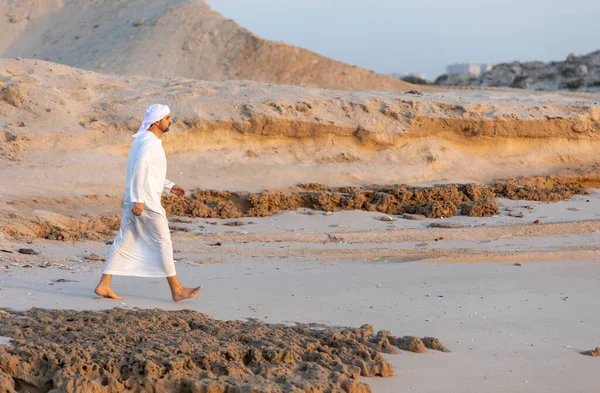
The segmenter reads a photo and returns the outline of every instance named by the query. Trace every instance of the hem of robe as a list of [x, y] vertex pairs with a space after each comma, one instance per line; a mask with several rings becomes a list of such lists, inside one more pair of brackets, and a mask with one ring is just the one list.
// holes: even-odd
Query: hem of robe
[[144, 277], [151, 278], [166, 278], [176, 276], [176, 273], [171, 274], [169, 275], [166, 273], [161, 273], [153, 274], [132, 272], [120, 271], [112, 271], [106, 270], [102, 272], [105, 274], [124, 276]]

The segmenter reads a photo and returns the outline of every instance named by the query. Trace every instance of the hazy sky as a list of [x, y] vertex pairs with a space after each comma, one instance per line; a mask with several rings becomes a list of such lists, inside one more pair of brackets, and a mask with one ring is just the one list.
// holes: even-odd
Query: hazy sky
[[416, 0], [412, 1], [396, 0], [206, 0], [212, 8], [263, 38], [289, 43], [347, 63], [383, 73], [398, 72], [423, 72], [431, 80], [443, 73], [447, 64], [459, 62], [486, 63], [538, 60], [564, 60], [570, 52], [583, 55], [600, 48], [600, 0]]

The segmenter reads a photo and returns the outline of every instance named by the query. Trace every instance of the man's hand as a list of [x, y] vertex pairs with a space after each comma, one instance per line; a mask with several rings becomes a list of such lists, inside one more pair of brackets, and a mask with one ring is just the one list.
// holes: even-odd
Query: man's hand
[[143, 213], [144, 209], [144, 203], [142, 202], [136, 202], [132, 210], [135, 216], [139, 216]]
[[181, 198], [185, 197], [186, 196], [186, 192], [184, 188], [178, 185], [174, 185], [171, 189], [170, 192], [175, 195]]

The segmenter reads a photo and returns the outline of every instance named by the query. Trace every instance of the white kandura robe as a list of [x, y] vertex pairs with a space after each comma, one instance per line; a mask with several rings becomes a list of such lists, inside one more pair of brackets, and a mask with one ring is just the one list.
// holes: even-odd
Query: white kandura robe
[[[172, 243], [165, 210], [162, 206], [161, 201], [162, 192], [168, 192], [175, 184], [166, 179], [167, 163], [161, 140], [151, 132], [147, 131], [135, 138], [130, 148], [127, 167], [127, 177], [125, 190], [121, 225], [110, 251], [105, 264], [103, 273], [107, 274], [146, 277], [170, 277], [176, 274], [173, 257]], [[144, 212], [139, 216], [135, 216], [131, 210], [136, 202], [144, 202]]]

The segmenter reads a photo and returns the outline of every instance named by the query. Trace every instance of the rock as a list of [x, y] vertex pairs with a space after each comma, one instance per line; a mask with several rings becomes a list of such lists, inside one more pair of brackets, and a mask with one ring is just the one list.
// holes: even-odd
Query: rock
[[98, 255], [94, 253], [92, 253], [90, 254], [85, 256], [84, 258], [85, 260], [96, 261], [105, 261], [105, 258]]
[[426, 347], [430, 349], [437, 350], [443, 352], [451, 352], [450, 350], [443, 345], [442, 344], [438, 338], [432, 337], [424, 337], [422, 340], [425, 346]]
[[457, 215], [458, 211], [457, 207], [453, 202], [447, 201], [433, 201], [427, 203], [427, 204], [418, 208], [416, 213], [424, 215], [430, 218], [435, 218], [452, 217]]
[[244, 222], [240, 221], [231, 221], [233, 222], [228, 222], [223, 224], [223, 225], [228, 226], [241, 226], [245, 225]]
[[425, 215], [404, 213], [402, 216], [404, 219], [413, 220], [422, 220], [426, 218]]
[[304, 102], [300, 103], [298, 103], [295, 105], [295, 109], [300, 112], [305, 113], [307, 113], [312, 107], [311, 105]]
[[249, 150], [246, 152], [246, 156], [250, 158], [256, 158], [258, 157], [257, 153], [252, 150]]
[[387, 215], [385, 215], [381, 217], [380, 220], [383, 221], [390, 222], [395, 220], [391, 217]]
[[22, 106], [26, 101], [24, 89], [19, 85], [14, 86], [8, 86], [5, 90], [3, 99], [8, 103], [17, 108]]
[[535, 224], [539, 224], [540, 222], [541, 221], [537, 219], [532, 223]]
[[19, 18], [15, 16], [14, 16], [10, 18], [10, 23], [11, 23], [15, 24], [20, 22], [20, 18]]
[[[519, 180], [515, 179], [497, 182], [485, 187], [472, 184], [449, 184], [426, 187], [415, 187], [403, 185], [351, 187], [330, 187], [320, 184], [299, 184], [292, 188], [273, 190], [265, 190], [258, 193], [211, 190], [195, 190], [184, 200], [173, 195], [163, 196], [163, 204], [170, 215], [209, 218], [224, 218], [237, 219], [241, 217], [259, 217], [270, 216], [284, 210], [293, 211], [303, 208], [325, 212], [352, 210], [361, 210], [381, 213], [373, 217], [378, 220], [384, 215], [389, 215], [394, 220], [399, 216], [417, 219], [417, 215], [433, 218], [446, 218], [458, 215], [458, 207], [467, 201], [470, 215], [493, 215], [496, 211], [495, 197], [517, 200], [554, 201], [570, 198], [575, 195], [583, 195], [587, 193], [586, 189], [578, 185], [569, 184], [555, 178], [540, 177]], [[463, 205], [463, 214], [468, 211]], [[524, 210], [525, 207], [514, 210]]]
[[326, 213], [325, 211], [325, 216], [329, 216], [333, 215], [333, 212], [329, 211], [327, 211]]
[[32, 255], [38, 255], [38, 252], [37, 252], [32, 249], [21, 248], [17, 251], [21, 254]]
[[143, 25], [145, 21], [144, 18], [142, 18], [140, 19], [132, 25], [135, 27], [138, 27]]
[[[38, 392], [50, 390], [48, 380], [66, 391], [89, 392], [153, 391], [158, 392], [217, 393], [265, 392], [370, 393], [372, 388], [359, 382], [361, 377], [391, 377], [394, 369], [377, 349], [385, 353], [397, 353], [388, 335], [380, 334], [373, 338], [373, 328], [332, 328], [328, 326], [268, 324], [256, 319], [245, 321], [219, 321], [191, 310], [170, 311], [116, 308], [104, 311], [53, 310], [34, 308], [25, 312], [11, 310], [0, 318], [1, 336], [13, 338], [14, 348], [0, 347], [3, 368], [0, 372], [0, 384], [5, 392]], [[421, 345], [410, 347], [416, 351], [425, 350], [423, 341]], [[135, 341], [135, 350], [123, 343]], [[71, 348], [78, 348], [76, 356]], [[104, 365], [111, 369], [105, 373]], [[24, 375], [28, 382], [20, 380]]]
[[523, 265], [521, 263], [517, 262], [512, 265], [520, 267]]
[[521, 63], [517, 62], [496, 64], [493, 69], [478, 76], [470, 75], [444, 75], [436, 79], [436, 84], [446, 85], [506, 87], [539, 90], [574, 90], [596, 92], [600, 91], [600, 84], [597, 79], [600, 74], [600, 49], [582, 56], [571, 55], [563, 62], [552, 62], [546, 63], [538, 61]]
[[403, 336], [405, 337], [399, 338], [390, 337], [389, 339], [392, 344], [403, 350], [418, 353], [422, 353], [426, 352], [426, 347], [422, 339], [418, 337], [412, 336]]
[[464, 225], [459, 223], [446, 223], [440, 222], [442, 223], [431, 223], [429, 226], [429, 227], [434, 228], [443, 228], [447, 229], [456, 228], [460, 228], [464, 227]]
[[405, 91], [404, 94], [411, 94], [421, 96], [423, 95], [423, 93], [417, 90], [411, 89], [412, 90]]
[[465, 202], [461, 204], [461, 215], [464, 215], [474, 217], [483, 217], [492, 216], [498, 213], [499, 208], [495, 201], [475, 201]]
[[576, 67], [575, 72], [576, 75], [581, 77], [584, 76], [588, 75], [588, 67], [584, 64], [580, 64], [580, 65]]

